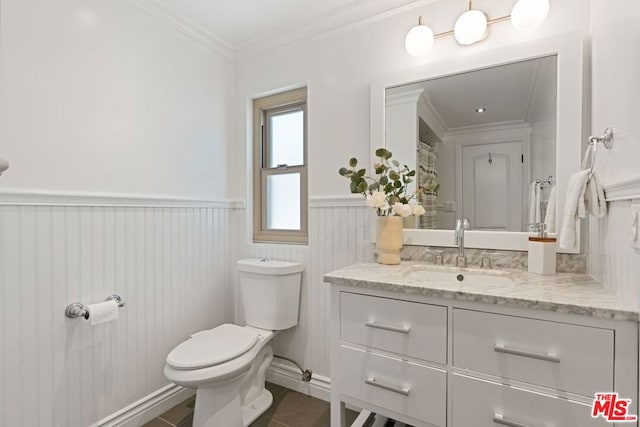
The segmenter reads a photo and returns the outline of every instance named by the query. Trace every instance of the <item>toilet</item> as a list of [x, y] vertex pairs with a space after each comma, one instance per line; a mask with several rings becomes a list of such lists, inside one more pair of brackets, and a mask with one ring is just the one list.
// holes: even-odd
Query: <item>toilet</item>
[[167, 356], [164, 372], [166, 377], [175, 384], [197, 389], [193, 427], [246, 427], [269, 408], [273, 400], [271, 393], [265, 388], [265, 375], [274, 355], [270, 342], [278, 331], [297, 326], [301, 279], [303, 264], [263, 259], [242, 259], [237, 262], [241, 300], [244, 311], [246, 326], [224, 324], [215, 328], [196, 333], [173, 349]]

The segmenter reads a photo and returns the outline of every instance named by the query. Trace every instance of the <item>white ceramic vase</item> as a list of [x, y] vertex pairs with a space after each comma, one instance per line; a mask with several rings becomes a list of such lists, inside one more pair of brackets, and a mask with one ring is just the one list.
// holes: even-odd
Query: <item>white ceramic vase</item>
[[400, 253], [403, 243], [403, 218], [399, 216], [379, 216], [377, 222], [377, 232], [376, 245], [378, 253], [377, 262], [381, 264], [393, 265], [400, 264]]

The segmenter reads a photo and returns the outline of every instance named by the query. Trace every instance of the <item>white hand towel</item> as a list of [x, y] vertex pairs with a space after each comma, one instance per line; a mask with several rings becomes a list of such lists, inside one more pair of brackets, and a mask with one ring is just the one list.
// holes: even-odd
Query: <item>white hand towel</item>
[[585, 207], [590, 214], [598, 218], [605, 216], [607, 212], [607, 208], [604, 191], [596, 172], [593, 172], [592, 177], [588, 180], [585, 195]]
[[530, 186], [529, 203], [529, 224], [539, 223], [541, 214], [540, 213], [540, 189], [539, 184], [535, 181], [533, 181]]
[[590, 174], [590, 170], [581, 170], [571, 175], [568, 183], [562, 224], [559, 239], [559, 246], [563, 248], [570, 249], [575, 246], [576, 234], [576, 229], [578, 225], [577, 218], [585, 218], [585, 205], [584, 200], [587, 183]]
[[556, 188], [554, 185], [551, 189], [548, 200], [546, 212], [545, 217], [545, 223], [547, 232], [552, 233], [556, 233]]

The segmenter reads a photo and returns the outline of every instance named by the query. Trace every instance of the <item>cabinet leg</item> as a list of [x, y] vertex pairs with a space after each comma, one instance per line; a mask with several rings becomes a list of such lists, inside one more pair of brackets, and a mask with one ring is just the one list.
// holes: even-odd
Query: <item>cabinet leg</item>
[[331, 427], [346, 427], [345, 412], [345, 404], [342, 402], [332, 397], [331, 404]]

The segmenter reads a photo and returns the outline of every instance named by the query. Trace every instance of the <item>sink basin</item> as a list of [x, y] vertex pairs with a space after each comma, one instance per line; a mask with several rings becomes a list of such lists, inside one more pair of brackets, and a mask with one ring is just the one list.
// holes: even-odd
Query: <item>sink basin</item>
[[467, 269], [439, 267], [427, 267], [422, 266], [413, 268], [405, 274], [407, 278], [431, 282], [441, 282], [462, 283], [470, 285], [513, 285], [514, 283], [507, 272], [492, 270], [485, 272], [480, 272]]

